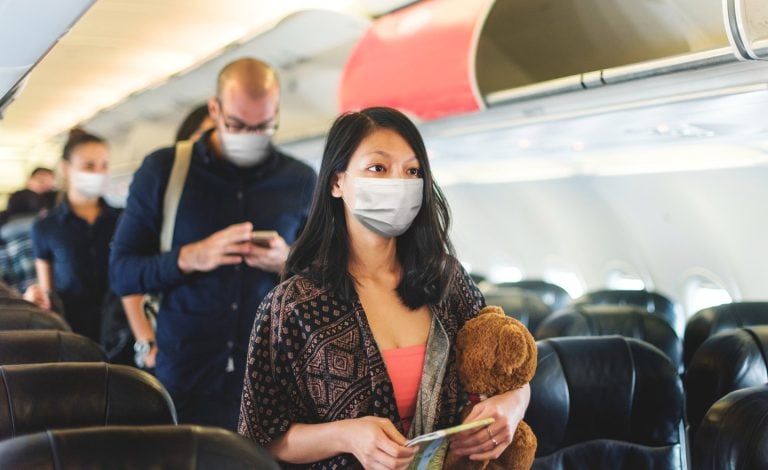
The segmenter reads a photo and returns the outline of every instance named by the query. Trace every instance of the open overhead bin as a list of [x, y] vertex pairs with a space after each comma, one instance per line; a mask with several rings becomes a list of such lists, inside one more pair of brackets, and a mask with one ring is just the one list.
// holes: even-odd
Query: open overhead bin
[[[606, 84], [602, 71], [630, 65], [689, 55], [711, 59], [710, 51], [730, 52], [727, 13], [721, 0], [494, 0], [471, 2], [456, 0], [426, 0], [378, 19], [374, 22], [353, 51], [342, 75], [340, 106], [344, 110], [374, 105], [397, 106], [425, 120], [482, 109], [502, 92], [545, 83], [555, 83], [559, 89], [579, 89]], [[657, 72], [674, 71], [668, 65]], [[738, 3], [745, 0], [724, 0]]]
[[428, 119], [481, 109], [483, 101], [476, 85], [473, 66], [478, 32], [493, 0], [426, 0], [384, 16], [373, 22], [350, 55], [343, 71], [339, 95], [341, 110], [360, 109], [370, 106], [385, 105], [396, 107], [421, 118]]

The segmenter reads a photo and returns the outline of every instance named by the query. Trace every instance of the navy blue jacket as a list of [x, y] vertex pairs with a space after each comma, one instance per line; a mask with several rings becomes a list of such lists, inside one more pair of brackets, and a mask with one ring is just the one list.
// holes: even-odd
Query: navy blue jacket
[[277, 276], [245, 265], [223, 266], [209, 272], [184, 275], [177, 265], [180, 247], [200, 240], [233, 224], [248, 221], [252, 222], [255, 230], [276, 230], [291, 245], [306, 221], [316, 180], [315, 173], [309, 166], [274, 149], [265, 162], [250, 168], [241, 168], [216, 157], [208, 144], [210, 131], [195, 142], [190, 168], [179, 203], [171, 252], [161, 254], [159, 247], [163, 200], [174, 158], [174, 148], [161, 149], [148, 156], [134, 176], [125, 211], [114, 237], [110, 261], [110, 274], [114, 290], [120, 295], [154, 292], [163, 294], [156, 335], [159, 350], [155, 373], [171, 393], [221, 393], [229, 359], [234, 360], [235, 374], [243, 374], [249, 337], [259, 303], [277, 282]]

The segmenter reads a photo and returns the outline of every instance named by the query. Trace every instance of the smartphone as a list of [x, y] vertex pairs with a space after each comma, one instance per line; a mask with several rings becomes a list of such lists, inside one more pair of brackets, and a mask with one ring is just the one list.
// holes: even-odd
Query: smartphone
[[251, 234], [251, 243], [258, 246], [265, 247], [269, 247], [271, 240], [278, 236], [278, 232], [271, 230], [265, 230], [263, 231], [253, 231]]

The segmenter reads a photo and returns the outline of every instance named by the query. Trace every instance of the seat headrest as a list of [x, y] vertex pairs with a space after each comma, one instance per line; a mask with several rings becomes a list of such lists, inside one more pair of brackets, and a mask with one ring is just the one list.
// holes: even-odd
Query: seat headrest
[[690, 362], [697, 348], [709, 337], [722, 331], [748, 326], [768, 324], [768, 302], [735, 302], [701, 310], [691, 317], [685, 329], [684, 344], [684, 361], [687, 367]]
[[681, 444], [657, 447], [651, 447], [620, 441], [605, 439], [600, 439], [579, 445], [567, 447], [557, 451], [545, 457], [536, 458], [532, 468], [536, 470], [617, 469], [633, 468], [638, 469], [655, 469], [682, 470], [684, 467], [681, 461]]
[[697, 350], [692, 359], [686, 374], [687, 415], [690, 426], [690, 435], [695, 439], [697, 428], [709, 408], [718, 400], [732, 391], [767, 383], [768, 379], [768, 325], [763, 325], [724, 331], [708, 338]]
[[537, 456], [545, 456], [564, 447], [597, 439], [612, 439], [655, 447], [679, 444], [682, 438], [678, 430], [682, 419], [683, 395], [680, 379], [670, 360], [658, 349], [642, 341], [615, 336], [593, 337], [554, 338], [538, 341], [538, 369], [531, 383], [531, 400], [525, 419], [538, 437]]
[[693, 468], [700, 469], [768, 469], [768, 385], [762, 385], [732, 392], [715, 403], [706, 414], [701, 424], [693, 446], [692, 458]]
[[13, 330], [11, 331], [0, 331], [0, 365], [27, 364], [61, 362], [106, 362], [106, 355], [98, 344], [86, 337], [72, 333], [53, 330]]
[[0, 281], [0, 298], [19, 298], [19, 295], [14, 288], [13, 288], [1, 280]]
[[626, 305], [633, 305], [642, 308], [648, 312], [659, 316], [667, 321], [679, 337], [683, 334], [686, 320], [684, 312], [681, 307], [667, 297], [659, 293], [645, 290], [598, 290], [587, 293], [571, 302], [576, 305], [586, 304], [597, 305], [601, 304]]
[[53, 363], [0, 366], [0, 439], [36, 432], [51, 428], [67, 428], [121, 424], [130, 425], [171, 424], [177, 423], [175, 409], [170, 397], [158, 380], [149, 374], [132, 367], [100, 363]]
[[185, 425], [181, 426], [118, 426], [48, 431], [14, 438], [0, 443], [0, 468], [38, 468], [43, 469], [66, 468], [108, 468], [117, 466], [122, 469], [169, 468], [186, 470], [207, 469], [253, 469], [278, 470], [279, 467], [266, 451], [254, 443], [232, 432], [218, 428]]
[[553, 312], [562, 308], [571, 301], [571, 297], [565, 289], [558, 285], [543, 280], [533, 279], [520, 280], [522, 281], [499, 283], [500, 287], [518, 288], [535, 293]]
[[9, 296], [11, 297], [0, 297], [0, 310], [6, 306], [22, 306], [30, 308], [38, 308], [34, 304], [23, 299], [24, 298]]
[[638, 339], [654, 345], [667, 355], [675, 366], [679, 373], [682, 373], [682, 344], [673, 329], [665, 320], [658, 316], [650, 314], [642, 308], [629, 305], [589, 305], [583, 304], [569, 306], [544, 320], [535, 334], [537, 339], [568, 336], [595, 336], [618, 335]]
[[59, 315], [53, 312], [23, 305], [8, 305], [0, 307], [0, 331], [15, 330], [56, 330], [70, 332], [72, 331], [67, 322]]
[[494, 305], [499, 306], [504, 310], [506, 315], [510, 316], [518, 320], [526, 326], [531, 332], [535, 331], [542, 320], [551, 314], [551, 310], [537, 295], [522, 289], [504, 287], [500, 288], [496, 288], [484, 294], [487, 305]]

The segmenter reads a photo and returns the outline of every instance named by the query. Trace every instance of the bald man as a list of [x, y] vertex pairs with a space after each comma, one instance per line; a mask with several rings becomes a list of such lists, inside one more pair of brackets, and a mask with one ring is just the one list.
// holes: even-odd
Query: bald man
[[[234, 430], [237, 423], [249, 335], [259, 303], [277, 281], [290, 249], [307, 217], [316, 176], [312, 168], [280, 152], [271, 142], [279, 121], [279, 85], [277, 75], [269, 64], [248, 57], [226, 65], [218, 76], [216, 94], [207, 103], [215, 128], [203, 134], [194, 144], [190, 164], [178, 205], [171, 251], [161, 254], [159, 241], [163, 217], [163, 200], [175, 158], [175, 148], [160, 149], [147, 157], [134, 177], [123, 217], [113, 240], [110, 271], [113, 289], [122, 296], [153, 292], [162, 293], [156, 336], [147, 323], [135, 329], [137, 353], [156, 354], [156, 374], [174, 398], [180, 422], [219, 426]], [[254, 238], [253, 231], [272, 231], [277, 233]]]

